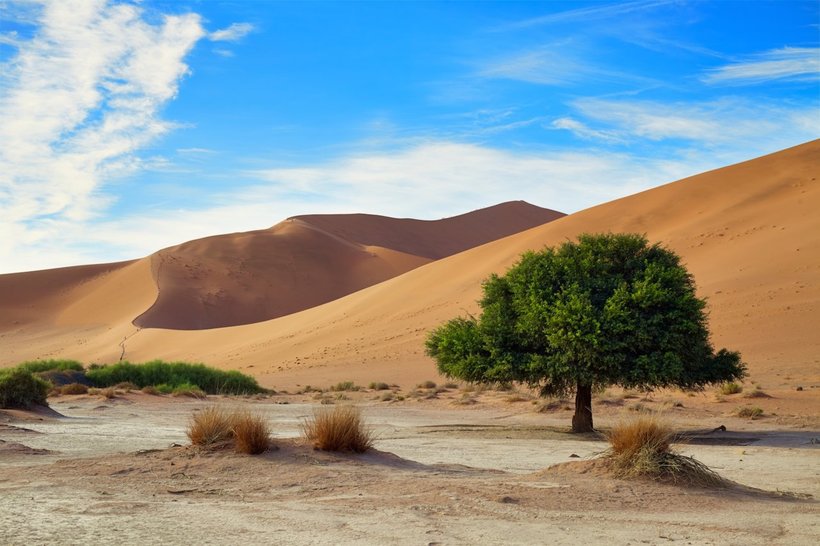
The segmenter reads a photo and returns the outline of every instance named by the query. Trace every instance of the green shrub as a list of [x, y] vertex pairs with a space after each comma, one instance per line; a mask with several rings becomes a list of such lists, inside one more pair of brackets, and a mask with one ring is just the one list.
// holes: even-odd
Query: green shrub
[[[181, 362], [165, 362], [157, 360], [140, 364], [126, 362], [90, 369], [87, 373], [88, 379], [97, 386], [111, 386], [124, 382], [130, 382], [140, 388], [155, 385], [160, 392], [171, 393], [175, 388], [185, 385], [195, 386], [209, 394], [257, 394], [265, 391], [254, 378], [234, 370], [226, 371], [208, 367], [203, 364], [196, 364]], [[163, 386], [168, 386], [167, 390], [163, 390]]]
[[20, 364], [16, 367], [18, 368], [31, 373], [45, 372], [55, 370], [62, 371], [66, 371], [70, 370], [75, 371], [84, 371], [84, 367], [80, 362], [73, 360], [60, 360], [51, 359], [47, 360], [43, 360], [27, 361]]
[[29, 408], [34, 405], [47, 405], [46, 398], [50, 387], [48, 383], [37, 377], [30, 372], [19, 368], [0, 370], [0, 408]]
[[735, 382], [727, 382], [722, 384], [720, 388], [720, 393], [724, 395], [730, 395], [740, 393], [743, 389], [741, 385]]

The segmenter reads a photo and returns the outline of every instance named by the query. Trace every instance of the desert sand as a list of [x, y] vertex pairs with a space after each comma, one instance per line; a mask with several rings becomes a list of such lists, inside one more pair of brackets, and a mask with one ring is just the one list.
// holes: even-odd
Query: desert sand
[[[145, 260], [123, 264], [0, 276], [4, 294], [21, 294], [4, 301], [0, 319], [0, 358], [5, 366], [27, 359], [63, 357], [92, 362], [112, 362], [123, 356], [133, 361], [157, 358], [202, 361], [218, 367], [238, 369], [256, 376], [264, 386], [291, 388], [299, 384], [327, 384], [350, 379], [362, 382], [389, 379], [404, 383], [435, 377], [434, 364], [422, 353], [425, 332], [446, 319], [478, 311], [481, 281], [493, 272], [504, 272], [522, 252], [574, 238], [580, 232], [639, 231], [677, 251], [695, 277], [700, 295], [707, 298], [714, 344], [741, 352], [753, 378], [769, 389], [791, 391], [798, 386], [820, 385], [820, 338], [817, 334], [820, 311], [820, 203], [820, 140], [777, 153], [703, 174], [588, 209], [447, 257], [434, 259], [455, 251], [455, 247], [432, 249], [427, 242], [412, 246], [408, 241], [434, 239], [430, 232], [415, 231], [415, 222], [402, 227], [415, 234], [406, 242], [383, 226], [384, 219], [365, 217], [304, 217], [249, 237], [249, 241], [265, 240], [278, 230], [313, 231], [303, 227], [312, 221], [322, 238], [329, 239], [331, 231], [360, 242], [351, 255], [361, 255], [361, 248], [392, 248], [367, 259], [380, 266], [356, 271], [373, 283], [382, 274], [396, 274], [402, 265], [409, 268], [427, 260], [431, 262], [333, 301], [268, 321], [216, 329], [183, 331], [138, 326], [143, 319], [177, 321], [173, 306], [161, 317], [163, 276]], [[245, 234], [197, 241], [176, 247], [185, 256], [204, 256], [208, 246], [224, 239], [232, 254], [238, 251]], [[462, 218], [441, 232], [446, 240], [464, 236], [462, 246], [478, 242], [458, 230], [476, 228]], [[235, 291], [229, 296], [213, 296], [213, 312], [238, 320], [232, 310], [243, 306], [222, 303], [225, 299], [243, 300]], [[321, 259], [340, 264], [356, 261], [338, 249]], [[44, 283], [52, 287], [42, 297], [24, 298]], [[179, 290], [203, 291], [193, 280]], [[287, 270], [275, 269], [269, 275], [287, 275]], [[315, 288], [323, 299], [331, 294]], [[229, 276], [210, 272], [217, 280]], [[316, 274], [325, 283], [327, 272]], [[353, 290], [356, 279], [344, 289]]]
[[[820, 535], [820, 482], [817, 478], [818, 432], [729, 418], [695, 410], [676, 408], [663, 413], [681, 430], [690, 431], [693, 440], [677, 449], [709, 464], [725, 477], [745, 485], [713, 490], [639, 480], [615, 479], [599, 470], [594, 461], [607, 445], [594, 435], [566, 434], [566, 410], [552, 414], [534, 413], [530, 404], [501, 403], [510, 393], [482, 393], [476, 404], [459, 410], [451, 404], [462, 395], [456, 389], [430, 401], [372, 402], [370, 393], [354, 394], [376, 436], [375, 451], [360, 455], [317, 452], [299, 438], [299, 426], [317, 404], [310, 395], [277, 395], [263, 400], [221, 399], [190, 401], [132, 393], [108, 401], [96, 396], [63, 396], [50, 402], [66, 418], [44, 417], [0, 425], [0, 524], [6, 544], [83, 544], [88, 542], [210, 544], [548, 544], [813, 544]], [[259, 456], [240, 456], [229, 451], [209, 452], [189, 446], [184, 430], [192, 412], [213, 403], [245, 407], [265, 416], [274, 429], [275, 449]], [[599, 405], [599, 424], [607, 427], [626, 410]], [[715, 422], [727, 425], [728, 433], [709, 433]]]

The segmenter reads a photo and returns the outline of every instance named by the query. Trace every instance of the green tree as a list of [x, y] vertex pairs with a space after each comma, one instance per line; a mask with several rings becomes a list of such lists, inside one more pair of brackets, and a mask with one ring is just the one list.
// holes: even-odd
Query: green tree
[[579, 240], [537, 252], [528, 252], [503, 276], [492, 275], [484, 282], [480, 317], [456, 318], [431, 331], [426, 342], [427, 354], [436, 360], [439, 371], [447, 376], [480, 383], [519, 382], [540, 388], [541, 396], [576, 394], [573, 432], [593, 431], [591, 404], [593, 391], [613, 385], [648, 390], [665, 387], [700, 389], [709, 384], [738, 379], [746, 374], [739, 353], [722, 349], [716, 353], [710, 343], [704, 301], [696, 296], [694, 281], [675, 253], [636, 234], [583, 234]]

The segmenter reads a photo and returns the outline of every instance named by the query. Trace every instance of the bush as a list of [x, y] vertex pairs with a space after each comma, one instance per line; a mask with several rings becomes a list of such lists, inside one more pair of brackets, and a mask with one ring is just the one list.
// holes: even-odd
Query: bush
[[747, 406], [747, 407], [742, 408], [737, 411], [737, 416], [743, 418], [756, 419], [762, 416], [764, 412], [762, 408], [758, 407], [751, 407]]
[[429, 389], [433, 389], [437, 387], [436, 383], [430, 380], [427, 380], [417, 385], [417, 388]]
[[202, 399], [206, 398], [206, 393], [201, 389], [195, 385], [186, 383], [172, 388], [171, 392], [172, 396], [177, 397], [189, 397], [193, 398]]
[[371, 382], [368, 387], [369, 389], [374, 390], [380, 391], [381, 390], [387, 390], [390, 388], [388, 384], [384, 382]]
[[19, 368], [0, 370], [0, 408], [21, 408], [26, 409], [36, 405], [48, 405], [46, 399], [50, 387], [48, 383], [37, 377], [30, 372]]
[[255, 379], [237, 371], [223, 371], [200, 364], [194, 364], [182, 362], [165, 362], [156, 360], [140, 364], [126, 362], [90, 369], [87, 373], [87, 378], [99, 387], [112, 386], [122, 382], [129, 382], [139, 387], [167, 385], [172, 393], [175, 388], [185, 385], [192, 385], [210, 394], [254, 394], [264, 392]]
[[353, 381], [343, 381], [345, 382], [340, 382], [330, 388], [331, 391], [359, 391], [360, 387], [356, 385]]
[[80, 383], [71, 383], [63, 386], [59, 388], [59, 392], [65, 395], [69, 395], [86, 394], [88, 391], [88, 386]]
[[691, 485], [712, 486], [720, 486], [724, 484], [723, 479], [707, 467], [695, 459], [677, 454], [670, 447], [675, 436], [671, 428], [652, 416], [641, 416], [629, 422], [617, 424], [607, 436], [611, 446], [607, 456], [617, 476], [625, 477], [638, 477], [665, 478]]
[[730, 395], [740, 393], [743, 389], [741, 385], [737, 383], [733, 382], [728, 382], [721, 385], [720, 389], [720, 393], [724, 395]]
[[268, 450], [270, 446], [270, 430], [267, 423], [263, 417], [252, 414], [246, 410], [239, 412], [235, 412], [231, 417], [233, 434], [235, 443], [235, 449], [238, 453], [251, 454], [259, 454]]
[[223, 409], [216, 406], [212, 406], [203, 409], [193, 415], [190, 421], [188, 429], [186, 433], [192, 444], [204, 447], [212, 448], [227, 444], [233, 439], [232, 421], [230, 417]]
[[362, 418], [360, 410], [354, 406], [337, 406], [331, 409], [324, 408], [315, 410], [312, 419], [306, 420], [303, 424], [303, 433], [306, 439], [312, 443], [315, 449], [326, 451], [348, 451], [358, 453], [364, 452], [371, 448], [373, 443], [372, 433], [366, 426]]
[[75, 383], [79, 383], [90, 387], [90, 383], [83, 371], [71, 370], [48, 370], [50, 371], [39, 372], [35, 372], [35, 375], [41, 379], [57, 387]]
[[17, 368], [33, 373], [52, 371], [84, 371], [84, 367], [80, 362], [73, 360], [57, 360], [52, 359], [48, 360], [43, 360], [27, 361], [18, 365]]

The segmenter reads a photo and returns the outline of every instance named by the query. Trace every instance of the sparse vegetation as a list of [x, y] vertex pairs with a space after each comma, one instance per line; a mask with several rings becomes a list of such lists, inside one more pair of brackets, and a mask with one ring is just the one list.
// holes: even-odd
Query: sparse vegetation
[[86, 394], [88, 391], [88, 386], [80, 383], [72, 383], [70, 384], [64, 385], [59, 389], [61, 394], [68, 395]]
[[172, 388], [171, 394], [175, 397], [188, 397], [192, 398], [203, 399], [207, 397], [206, 393], [196, 385], [188, 384], [183, 384]]
[[374, 390], [380, 391], [383, 390], [388, 390], [391, 388], [390, 387], [387, 383], [383, 382], [371, 382], [368, 387], [369, 389]]
[[19, 368], [0, 370], [0, 408], [30, 408], [35, 405], [47, 405], [46, 399], [50, 387], [48, 383], [37, 377], [29, 371]]
[[417, 388], [422, 389], [432, 389], [436, 388], [437, 384], [431, 380], [427, 380], [417, 385]]
[[771, 396], [763, 391], [758, 385], [753, 390], [748, 392], [744, 394], [744, 398], [771, 398]]
[[192, 444], [208, 448], [220, 447], [225, 445], [233, 439], [232, 421], [231, 416], [222, 408], [215, 406], [209, 406], [193, 414], [186, 433]]
[[724, 481], [720, 476], [698, 461], [690, 457], [683, 456], [673, 451], [670, 447], [675, 434], [670, 427], [653, 416], [642, 416], [630, 421], [616, 425], [607, 435], [611, 446], [606, 456], [609, 460], [616, 475], [623, 477], [647, 477], [657, 479], [668, 479], [677, 483], [712, 487], [724, 485]]
[[145, 394], [152, 395], [159, 395], [161, 394], [159, 390], [154, 386], [146, 386], [141, 389], [141, 392]]
[[363, 420], [359, 409], [354, 406], [345, 405], [335, 407], [331, 409], [316, 409], [312, 418], [306, 420], [303, 424], [303, 433], [306, 439], [312, 443], [315, 449], [326, 451], [348, 451], [358, 453], [364, 452], [371, 448], [373, 443], [372, 433]]
[[721, 385], [719, 389], [720, 394], [727, 395], [731, 395], [741, 393], [743, 389], [741, 384], [734, 382], [726, 382]]
[[743, 418], [756, 419], [762, 417], [764, 413], [763, 409], [759, 407], [746, 406], [737, 410], [737, 416]]
[[261, 416], [252, 414], [248, 411], [239, 411], [234, 413], [229, 417], [232, 424], [232, 431], [235, 444], [235, 450], [239, 453], [254, 455], [262, 453], [268, 450], [270, 446], [270, 430], [266, 420]]
[[345, 382], [340, 382], [330, 388], [330, 390], [335, 392], [350, 391], [359, 391], [360, 387], [356, 385], [353, 381], [343, 381]]
[[83, 363], [73, 360], [60, 360], [50, 359], [48, 360], [43, 360], [27, 361], [18, 365], [17, 368], [27, 371], [31, 373], [36, 373], [52, 371], [84, 371]]
[[202, 364], [194, 364], [183, 362], [165, 362], [157, 360], [140, 364], [126, 362], [89, 369], [85, 374], [94, 385], [102, 387], [113, 386], [123, 382], [129, 382], [139, 388], [151, 385], [156, 386], [162, 392], [161, 385], [167, 385], [171, 392], [178, 387], [185, 385], [192, 385], [210, 394], [256, 394], [264, 391], [253, 378], [234, 370], [226, 371], [208, 367]]

